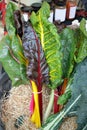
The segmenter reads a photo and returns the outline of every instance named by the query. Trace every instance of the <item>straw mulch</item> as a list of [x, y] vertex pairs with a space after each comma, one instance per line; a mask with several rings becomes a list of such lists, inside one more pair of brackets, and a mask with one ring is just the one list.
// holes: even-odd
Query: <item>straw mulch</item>
[[[8, 97], [7, 98], [3, 98], [1, 110], [1, 118], [4, 124], [5, 124], [6, 130], [38, 130], [35, 126], [30, 120], [30, 117], [29, 106], [32, 93], [32, 91], [30, 85], [21, 85], [18, 87], [13, 87], [10, 91], [10, 93]], [[61, 130], [75, 130], [76, 128], [75, 117], [67, 119], [66, 119], [64, 123], [62, 125], [60, 129]], [[48, 104], [50, 92], [50, 89], [45, 87], [44, 86], [42, 90], [43, 98], [43, 115], [46, 110]], [[21, 125], [17, 124], [18, 128], [15, 127], [15, 124], [18, 118], [19, 119], [21, 117], [23, 117], [23, 120], [21, 120]]]
[[[15, 123], [17, 119], [22, 116], [23, 118], [23, 120], [21, 120], [22, 124], [22, 125], [19, 126], [18, 130], [37, 130], [35, 126], [30, 120], [29, 106], [32, 93], [32, 91], [29, 85], [21, 85], [18, 87], [13, 87], [10, 92], [10, 95], [8, 97], [3, 99], [2, 104], [2, 117], [1, 117], [3, 122], [4, 122], [6, 129], [7, 130], [17, 130], [16, 126], [15, 128]], [[49, 100], [50, 90], [44, 87], [43, 88], [43, 113], [45, 112], [47, 105]]]

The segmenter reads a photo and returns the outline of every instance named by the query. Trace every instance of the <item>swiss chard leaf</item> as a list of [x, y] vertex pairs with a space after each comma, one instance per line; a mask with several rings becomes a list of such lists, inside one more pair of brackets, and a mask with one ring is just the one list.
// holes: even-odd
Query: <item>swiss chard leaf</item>
[[14, 11], [18, 9], [16, 5], [11, 2], [10, 1], [6, 8], [6, 19], [5, 17], [6, 21], [6, 28], [8, 32], [8, 33], [10, 36], [11, 38], [16, 32], [16, 30], [14, 24], [14, 14], [13, 16]]
[[22, 41], [23, 39], [24, 54], [27, 59], [28, 59], [29, 63], [27, 67], [27, 75], [29, 79], [34, 80], [35, 80], [35, 83], [36, 81], [38, 88], [39, 86], [41, 87], [43, 83], [48, 84], [49, 84], [49, 70], [48, 66], [46, 62], [45, 56], [41, 45], [40, 42], [40, 41], [37, 36], [35, 32], [29, 22], [24, 22], [23, 27], [24, 33], [23, 31], [23, 36]]
[[71, 88], [72, 94], [72, 95], [69, 101], [66, 105], [64, 109], [58, 114], [57, 113], [54, 117], [54, 115], [49, 118], [48, 119], [46, 123], [42, 126], [41, 130], [56, 130], [56, 126], [57, 127], [57, 130], [60, 126], [61, 121], [63, 121], [63, 118], [69, 116], [77, 116], [77, 120], [78, 126], [77, 130], [86, 130], [87, 128], [87, 59], [86, 59], [76, 67], [75, 72], [73, 76], [73, 82], [70, 88]]
[[15, 12], [13, 11], [17, 9], [16, 5], [10, 2], [9, 3], [7, 6], [6, 15], [6, 26], [8, 33], [8, 35], [3, 38], [0, 44], [0, 60], [2, 63], [5, 70], [8, 74], [11, 80], [12, 80], [12, 84], [13, 86], [17, 86], [21, 84], [28, 84], [29, 82], [26, 75], [26, 67], [27, 61], [23, 54], [23, 49], [21, 40], [16, 34], [16, 32], [14, 24], [14, 20], [13, 13]]
[[20, 38], [18, 37], [20, 36], [14, 35], [13, 35], [11, 39], [10, 38], [11, 42], [10, 46], [13, 52], [15, 57], [17, 57], [17, 58], [20, 62], [20, 63], [25, 65], [26, 67], [27, 61], [25, 57], [24, 58], [23, 49], [22, 42]]
[[63, 72], [63, 77], [66, 78], [66, 77], [69, 78], [74, 66], [74, 55], [76, 47], [76, 43], [75, 34], [74, 30], [71, 30], [70, 28], [66, 28], [61, 32], [60, 37], [60, 41], [62, 45], [61, 50], [63, 54], [62, 64]]
[[82, 19], [80, 23], [80, 27], [77, 31], [76, 29], [77, 37], [76, 35], [77, 41], [77, 47], [76, 52], [75, 61], [78, 63], [85, 59], [86, 56], [87, 58], [87, 32], [85, 27], [86, 25], [86, 20], [84, 19]]
[[11, 54], [10, 55], [10, 50], [9, 50], [11, 45], [11, 41], [12, 42], [9, 36], [7, 35], [8, 36], [4, 36], [4, 37], [0, 43], [0, 61], [1, 61], [4, 68], [7, 73], [12, 81], [12, 85], [15, 86], [17, 86], [21, 84], [28, 84], [29, 83], [26, 77], [26, 71], [25, 73], [26, 66], [22, 64], [20, 64], [14, 59], [13, 58]]
[[10, 36], [11, 44], [10, 44], [12, 51], [13, 51], [15, 56], [17, 57], [20, 62], [22, 62], [22, 64], [25, 64], [24, 60], [25, 62], [25, 59], [23, 55], [23, 51], [22, 42], [18, 35], [16, 35], [16, 30], [14, 20], [14, 11], [16, 11], [18, 9], [16, 5], [14, 3], [10, 2], [9, 3], [7, 6], [6, 11], [6, 27], [8, 32], [9, 38]]
[[60, 51], [61, 43], [60, 45], [59, 36], [57, 33], [57, 30], [55, 26], [48, 21], [48, 18], [50, 14], [50, 9], [49, 5], [45, 2], [43, 2], [43, 4], [41, 8], [36, 14], [33, 12], [30, 18], [31, 22], [33, 26], [33, 27], [37, 33], [42, 45], [43, 50], [44, 50], [47, 62], [49, 67], [50, 75], [50, 79], [51, 83], [50, 87], [52, 88], [56, 88], [60, 83], [61, 85], [62, 79], [62, 67], [61, 63], [62, 55]]
[[86, 19], [83, 18], [80, 23], [80, 29], [87, 38], [86, 24]]

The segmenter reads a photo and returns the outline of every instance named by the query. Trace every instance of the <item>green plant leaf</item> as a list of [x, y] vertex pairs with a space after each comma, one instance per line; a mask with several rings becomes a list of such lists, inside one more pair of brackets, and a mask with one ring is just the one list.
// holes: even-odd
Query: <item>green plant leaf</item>
[[26, 75], [26, 71], [24, 70], [26, 70], [26, 66], [25, 65], [21, 63], [21, 64], [16, 61], [12, 56], [9, 49], [11, 45], [11, 41], [12, 42], [9, 36], [7, 35], [8, 36], [3, 36], [5, 37], [1, 40], [0, 45], [0, 61], [1, 61], [4, 68], [7, 73], [12, 81], [12, 85], [15, 86], [17, 86], [21, 84], [28, 84], [29, 82]]
[[74, 30], [72, 30], [69, 28], [65, 28], [60, 34], [60, 41], [62, 45], [61, 50], [63, 54], [62, 64], [63, 72], [63, 77], [66, 78], [66, 77], [69, 78], [71, 73], [72, 73], [72, 72], [74, 65], [74, 55], [76, 47], [76, 43], [75, 34]]
[[14, 20], [14, 12], [18, 9], [16, 5], [14, 3], [10, 2], [9, 3], [7, 6], [6, 11], [6, 26], [8, 34], [10, 38], [11, 44], [10, 43], [10, 48], [11, 48], [14, 54], [14, 56], [18, 58], [18, 59], [21, 63], [22, 64], [26, 64], [25, 61], [26, 63], [26, 58], [24, 57], [23, 52], [22, 42], [20, 38], [16, 33], [16, 30]]
[[85, 28], [86, 24], [86, 20], [84, 19], [82, 19], [80, 23], [80, 27], [77, 31], [76, 29], [76, 34], [77, 34], [75, 38], [77, 39], [77, 47], [76, 52], [75, 61], [78, 63], [84, 60], [87, 56], [87, 32]]
[[9, 3], [6, 8], [6, 19], [5, 17], [6, 23], [6, 28], [8, 32], [8, 33], [10, 36], [11, 38], [16, 32], [16, 30], [14, 24], [14, 14], [13, 16], [14, 11], [18, 9], [16, 5], [14, 3], [10, 2]]
[[13, 52], [15, 57], [17, 57], [17, 58], [20, 62], [22, 64], [26, 65], [27, 60], [26, 59], [24, 56], [23, 51], [22, 41], [21, 40], [18, 35], [13, 35], [11, 39], [10, 38], [11, 42], [10, 46]]
[[25, 57], [24, 56], [23, 51], [22, 42], [18, 35], [16, 35], [16, 32], [14, 24], [14, 16], [13, 14], [16, 9], [17, 11], [17, 8], [15, 4], [10, 2], [9, 3], [7, 6], [6, 15], [6, 26], [8, 33], [8, 35], [4, 36], [5, 37], [1, 40], [0, 45], [0, 61], [1, 61], [4, 68], [7, 73], [12, 81], [12, 85], [15, 86], [17, 86], [21, 84], [28, 84], [29, 82], [26, 75], [26, 67], [27, 61]]
[[80, 29], [87, 38], [86, 24], [86, 19], [83, 18], [80, 23]]
[[30, 18], [31, 22], [33, 26], [33, 27], [37, 33], [42, 45], [43, 50], [44, 50], [47, 62], [49, 67], [50, 73], [50, 79], [51, 83], [50, 87], [52, 88], [56, 88], [60, 83], [61, 85], [62, 79], [62, 64], [61, 66], [62, 53], [60, 51], [61, 46], [59, 38], [59, 35], [57, 34], [57, 30], [55, 26], [48, 21], [48, 18], [50, 14], [50, 9], [49, 5], [45, 2], [43, 2], [43, 4], [41, 8], [36, 14], [33, 12]]
[[61, 105], [65, 104], [68, 100], [69, 98], [70, 100], [71, 95], [71, 91], [67, 91], [67, 92], [60, 96], [59, 95], [58, 102], [57, 103]]

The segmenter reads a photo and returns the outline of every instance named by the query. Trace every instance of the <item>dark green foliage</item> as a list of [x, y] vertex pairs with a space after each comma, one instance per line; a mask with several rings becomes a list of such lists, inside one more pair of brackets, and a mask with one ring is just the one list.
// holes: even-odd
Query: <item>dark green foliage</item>
[[80, 99], [78, 101], [72, 108], [70, 111], [69, 116], [71, 112], [72, 114], [77, 116], [78, 129], [76, 130], [81, 130], [86, 126], [87, 122], [87, 59], [84, 60], [84, 61], [77, 66], [75, 70], [76, 72], [74, 75], [74, 79], [73, 83], [71, 87], [72, 92], [72, 96], [66, 107], [67, 109], [70, 105], [71, 104], [72, 104], [75, 99], [80, 95], [81, 95]]
[[74, 56], [76, 47], [76, 43], [75, 34], [74, 30], [69, 29], [71, 28], [67, 28], [63, 30], [60, 35], [60, 41], [62, 45], [61, 50], [63, 54], [62, 64], [63, 72], [63, 77], [66, 78], [66, 77], [69, 78], [74, 66]]
[[76, 50], [75, 56], [74, 59], [75, 57], [75, 62], [78, 63], [83, 61], [87, 56], [87, 32], [85, 28], [86, 26], [86, 20], [84, 19], [82, 19], [80, 23], [80, 28], [76, 30], [75, 34], [76, 32], [75, 39], [77, 39]]

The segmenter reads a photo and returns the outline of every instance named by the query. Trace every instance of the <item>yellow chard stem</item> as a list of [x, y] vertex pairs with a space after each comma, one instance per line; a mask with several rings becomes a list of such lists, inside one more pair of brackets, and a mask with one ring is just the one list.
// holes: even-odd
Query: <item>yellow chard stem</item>
[[34, 111], [31, 117], [31, 121], [36, 124], [37, 129], [38, 128], [41, 127], [41, 123], [40, 114], [39, 105], [38, 92], [36, 84], [34, 81], [31, 81], [32, 88], [34, 95], [34, 100], [35, 104]]

